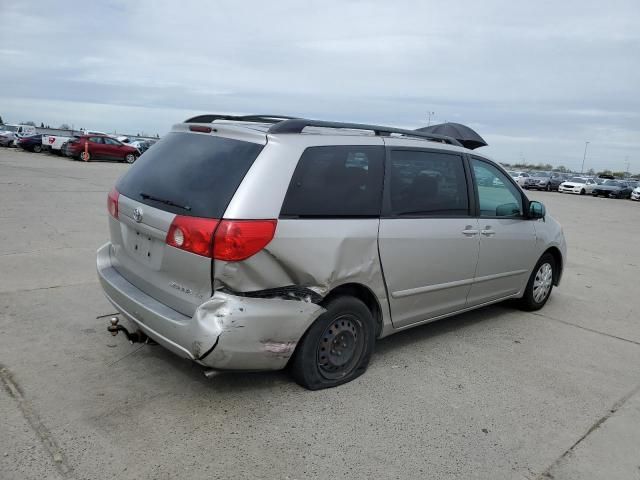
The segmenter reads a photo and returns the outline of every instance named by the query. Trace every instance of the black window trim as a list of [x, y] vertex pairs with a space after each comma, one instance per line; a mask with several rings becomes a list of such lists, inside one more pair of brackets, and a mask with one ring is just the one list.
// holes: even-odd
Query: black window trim
[[306, 146], [300, 154], [295, 167], [291, 175], [282, 203], [278, 217], [279, 220], [343, 220], [366, 219], [380, 219], [381, 215], [384, 193], [386, 165], [386, 152], [384, 153], [381, 166], [382, 170], [382, 188], [381, 203], [378, 207], [378, 213], [369, 215], [361, 214], [344, 214], [340, 215], [334, 214], [284, 214], [282, 211], [284, 207], [288, 192], [295, 175], [300, 162], [307, 151], [313, 148], [324, 147], [347, 147], [352, 148], [373, 147], [386, 148], [381, 144], [322, 144]]
[[[476, 199], [474, 195], [473, 184], [469, 163], [465, 154], [459, 152], [433, 148], [410, 147], [396, 146], [386, 146], [385, 164], [384, 175], [381, 219], [442, 219], [473, 218], [476, 207]], [[390, 175], [386, 174], [391, 170], [391, 154], [395, 151], [414, 151], [426, 153], [432, 153], [452, 155], [461, 159], [464, 172], [467, 192], [468, 204], [467, 215], [439, 214], [399, 215], [393, 213], [391, 205], [391, 196]]]
[[[529, 200], [515, 180], [507, 173], [505, 169], [495, 162], [475, 154], [467, 154], [469, 167], [472, 175], [475, 201], [475, 206], [474, 215], [476, 218], [489, 219], [513, 219], [528, 220], [527, 212], [529, 211]], [[518, 216], [495, 216], [481, 215], [480, 212], [480, 202], [477, 181], [472, 165], [472, 160], [477, 160], [481, 162], [486, 163], [496, 168], [505, 175], [512, 184], [520, 193], [522, 201], [523, 214]]]

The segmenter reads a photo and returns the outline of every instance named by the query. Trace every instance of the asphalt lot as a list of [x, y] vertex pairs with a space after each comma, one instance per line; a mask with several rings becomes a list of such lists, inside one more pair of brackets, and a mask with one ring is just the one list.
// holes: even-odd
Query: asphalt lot
[[95, 273], [95, 250], [107, 240], [106, 193], [127, 165], [87, 163], [2, 148], [0, 152], [0, 365], [0, 475], [1, 479], [83, 478], [153, 479], [186, 478], [323, 478], [640, 479], [640, 251], [640, 205], [629, 201], [532, 192], [563, 225], [570, 250], [563, 282], [542, 311], [528, 314], [501, 304], [400, 333], [379, 342], [369, 372], [352, 383], [330, 390], [310, 392], [298, 387], [283, 373], [219, 375], [210, 380], [203, 377], [200, 369], [158, 347], [131, 345], [106, 333], [106, 319], [95, 318], [115, 311], [102, 295]]

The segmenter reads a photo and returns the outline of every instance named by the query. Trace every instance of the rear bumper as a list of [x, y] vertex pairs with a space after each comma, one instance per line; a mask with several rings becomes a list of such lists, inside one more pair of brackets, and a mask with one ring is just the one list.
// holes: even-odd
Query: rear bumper
[[277, 370], [285, 367], [298, 342], [308, 327], [325, 310], [318, 305], [302, 301], [277, 298], [249, 298], [219, 292], [199, 306], [193, 317], [186, 316], [155, 300], [122, 277], [112, 265], [110, 256], [111, 244], [107, 243], [97, 251], [97, 269], [100, 282], [107, 298], [125, 318], [162, 346], [179, 356], [209, 367], [222, 370]]

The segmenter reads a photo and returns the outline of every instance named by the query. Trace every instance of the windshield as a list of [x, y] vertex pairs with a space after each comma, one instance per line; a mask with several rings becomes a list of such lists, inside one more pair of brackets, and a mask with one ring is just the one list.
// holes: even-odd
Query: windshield
[[0, 131], [6, 131], [15, 132], [17, 131], [17, 127], [12, 125], [2, 125], [4, 126], [0, 127]]
[[586, 183], [586, 179], [579, 177], [573, 177], [568, 180], [569, 182], [580, 183]]
[[615, 180], [607, 180], [603, 182], [603, 185], [612, 186], [621, 186], [621, 183]]

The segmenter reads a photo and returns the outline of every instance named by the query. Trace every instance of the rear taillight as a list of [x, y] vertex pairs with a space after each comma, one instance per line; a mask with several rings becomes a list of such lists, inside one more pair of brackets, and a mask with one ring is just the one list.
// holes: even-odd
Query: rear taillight
[[167, 234], [166, 243], [171, 246], [200, 255], [225, 261], [239, 261], [244, 260], [254, 255], [264, 248], [273, 238], [277, 224], [277, 220], [222, 220], [183, 216], [175, 216]]
[[183, 216], [176, 216], [173, 221], [167, 234], [166, 243], [171, 246], [200, 255], [208, 257], [212, 257], [212, 247], [213, 235], [219, 222], [217, 219], [213, 219]]
[[215, 233], [213, 255], [215, 259], [227, 261], [239, 261], [244, 260], [256, 254], [270, 243], [274, 236], [277, 224], [277, 220], [222, 220]]
[[119, 192], [115, 188], [111, 188], [113, 189], [109, 192], [107, 201], [108, 211], [111, 216], [117, 219], [118, 217], [118, 210]]

